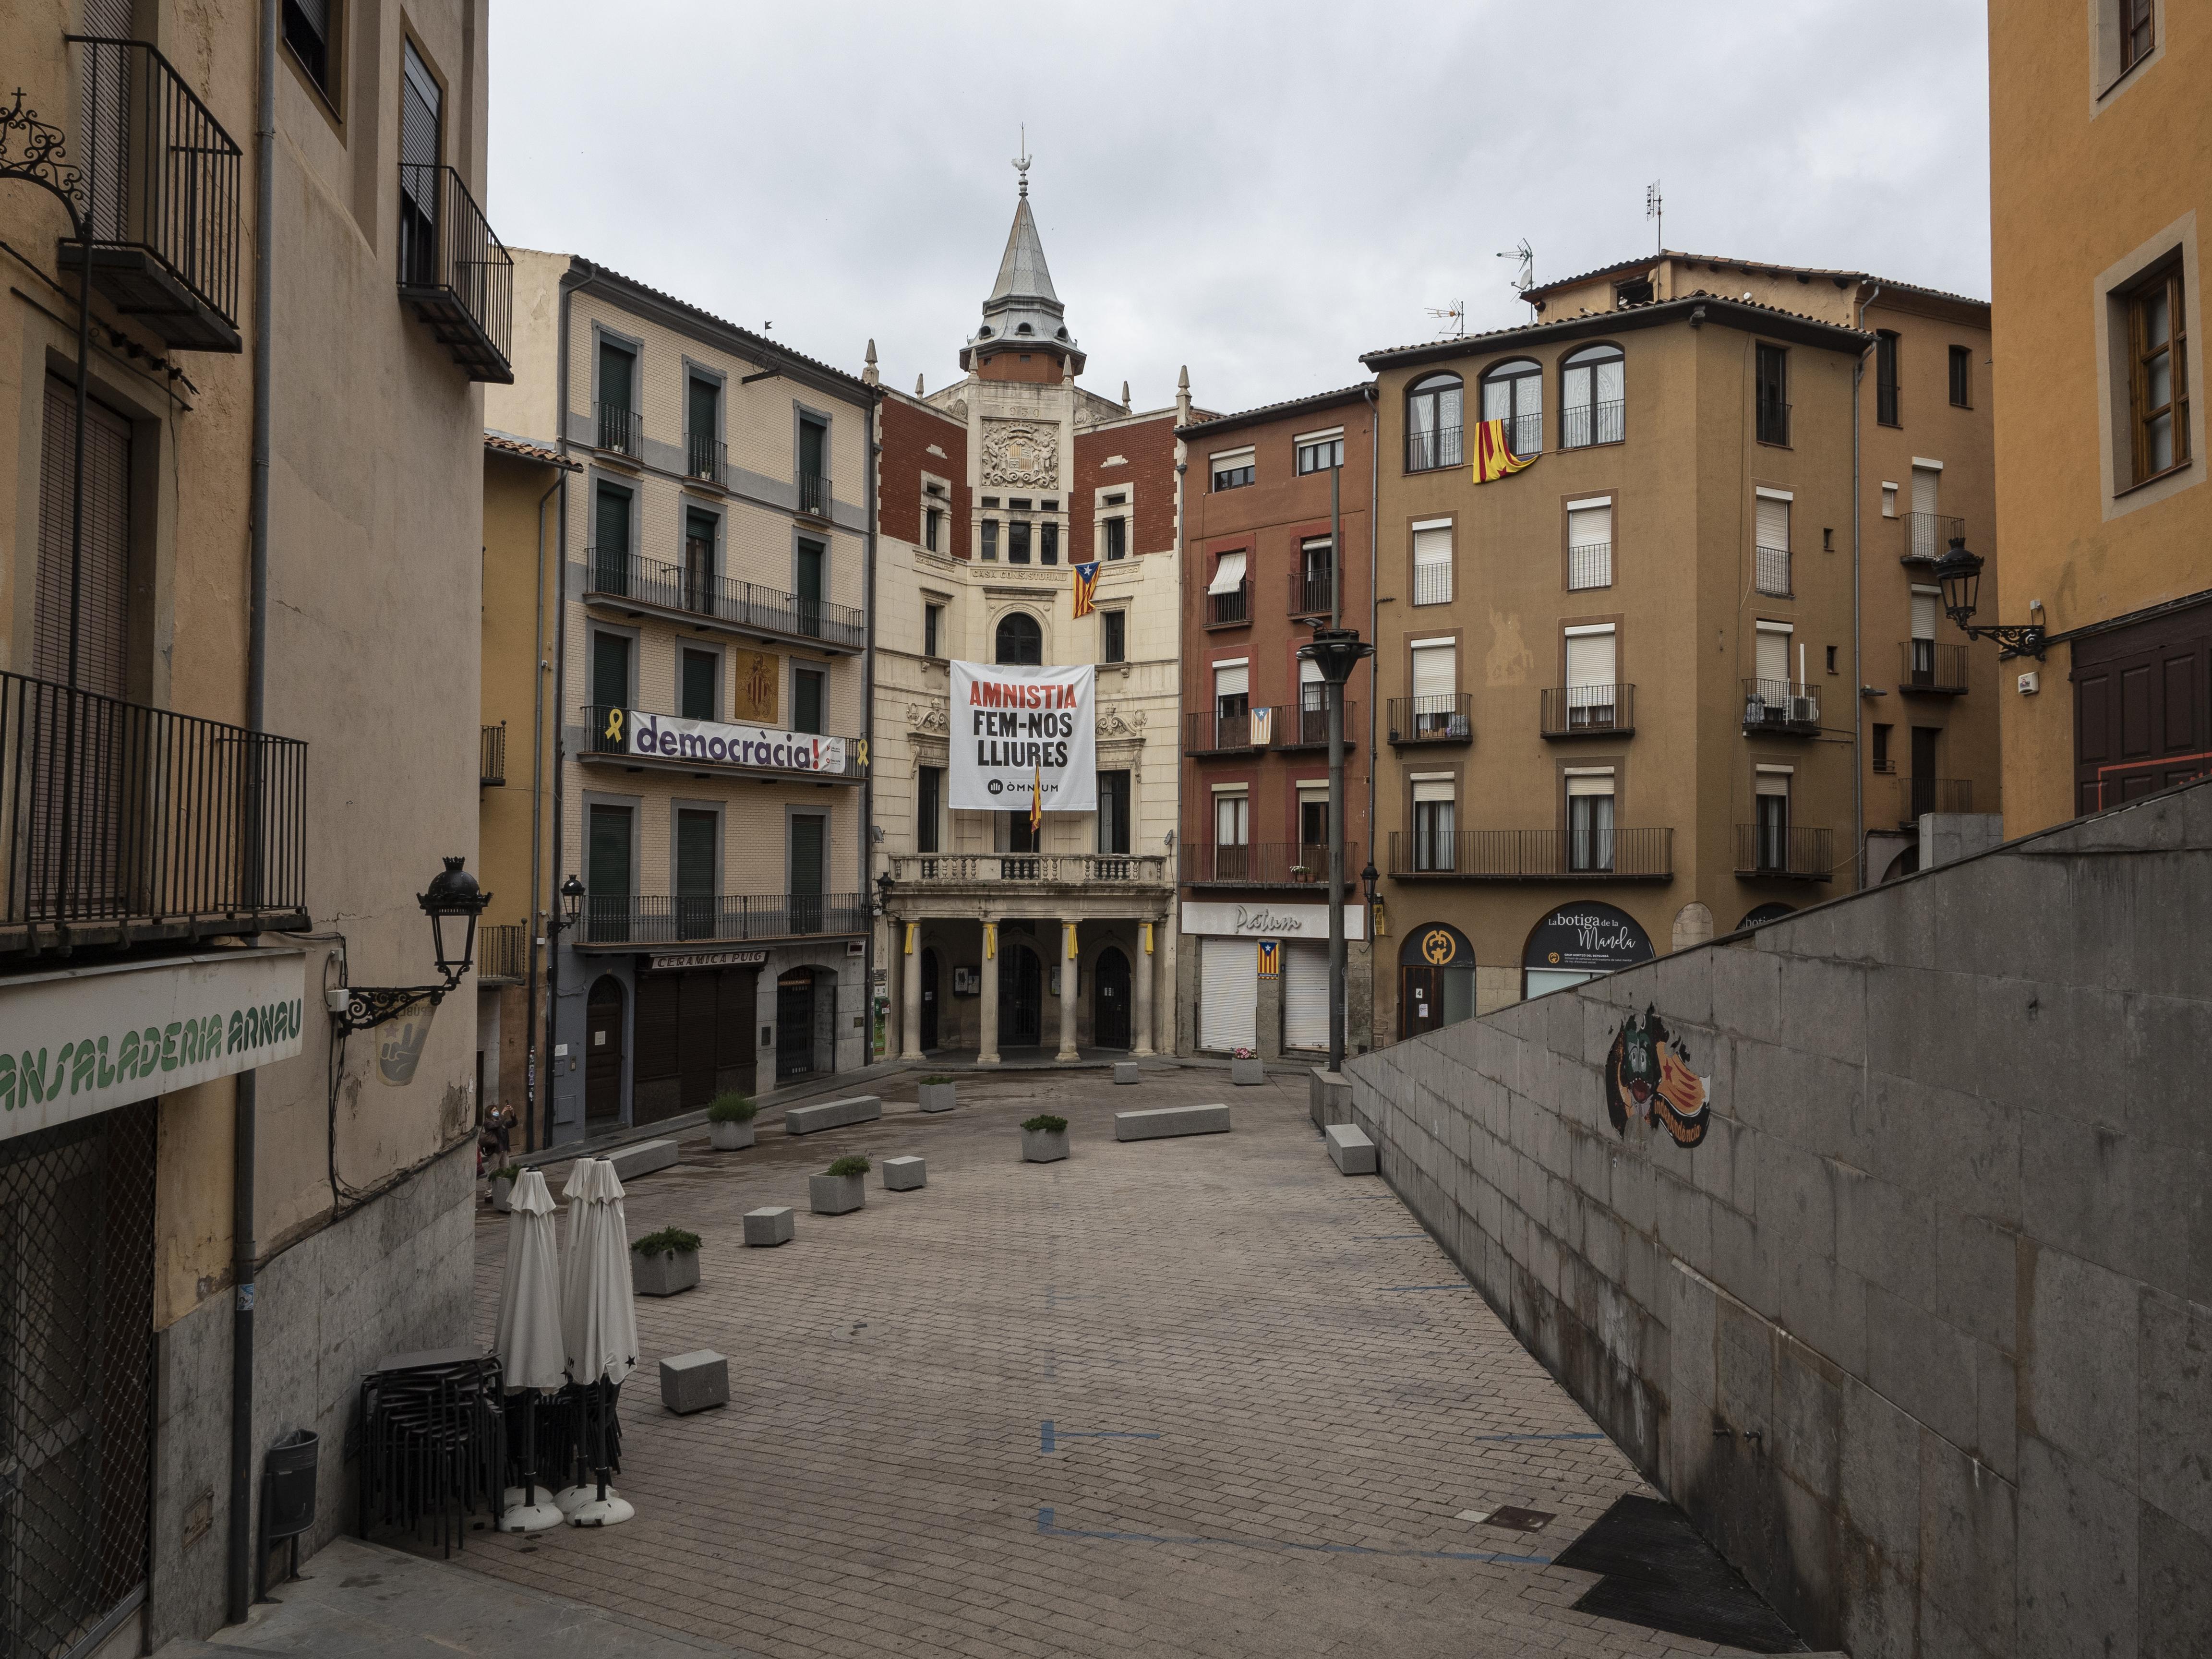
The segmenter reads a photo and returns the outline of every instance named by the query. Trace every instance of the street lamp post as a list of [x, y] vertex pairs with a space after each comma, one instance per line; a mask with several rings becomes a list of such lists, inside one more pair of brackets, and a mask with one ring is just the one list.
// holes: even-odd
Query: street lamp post
[[1972, 619], [1978, 609], [1978, 585], [1985, 561], [1966, 548], [1964, 537], [1953, 537], [1947, 552], [1936, 562], [1936, 571], [1945, 612], [1969, 639], [1990, 639], [2000, 644], [2000, 661], [2027, 654], [2041, 660], [2045, 655], [2045, 628], [2039, 623], [1972, 626]]

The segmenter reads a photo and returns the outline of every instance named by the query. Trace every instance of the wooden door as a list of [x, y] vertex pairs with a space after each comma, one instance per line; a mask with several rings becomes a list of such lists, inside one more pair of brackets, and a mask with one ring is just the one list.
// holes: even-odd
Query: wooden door
[[586, 1037], [586, 1115], [587, 1126], [605, 1127], [621, 1120], [624, 1063], [626, 994], [619, 980], [608, 974], [594, 982], [588, 997]]
[[938, 954], [933, 949], [926, 949], [921, 953], [921, 1000], [919, 1024], [919, 1046], [925, 1053], [939, 1047], [939, 968]]
[[1099, 955], [1093, 974], [1092, 1041], [1097, 1047], [1127, 1049], [1130, 1045], [1131, 972], [1127, 957], [1117, 948], [1109, 947]]

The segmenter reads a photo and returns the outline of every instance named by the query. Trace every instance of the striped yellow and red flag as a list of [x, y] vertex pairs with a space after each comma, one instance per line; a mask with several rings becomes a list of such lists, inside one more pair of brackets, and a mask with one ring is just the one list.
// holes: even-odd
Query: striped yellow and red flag
[[1095, 607], [1095, 592], [1099, 565], [1097, 562], [1073, 565], [1073, 619], [1079, 619], [1093, 613]]
[[1036, 767], [1033, 786], [1032, 803], [1030, 813], [1030, 823], [1033, 833], [1038, 830], [1042, 822], [1042, 807], [1041, 762]]
[[1506, 422], [1503, 417], [1484, 421], [1476, 429], [1476, 441], [1472, 468], [1474, 483], [1480, 484], [1491, 482], [1532, 465], [1538, 456], [1516, 457], [1506, 435]]

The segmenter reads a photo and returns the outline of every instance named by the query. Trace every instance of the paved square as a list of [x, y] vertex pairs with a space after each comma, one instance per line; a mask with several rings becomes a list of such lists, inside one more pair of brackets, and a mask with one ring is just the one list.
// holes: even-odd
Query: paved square
[[[912, 1081], [886, 1090], [884, 1120], [722, 1155], [687, 1137], [683, 1164], [629, 1188], [631, 1235], [680, 1224], [705, 1239], [699, 1290], [639, 1304], [641, 1372], [625, 1390], [625, 1493], [639, 1516], [618, 1530], [471, 1537], [462, 1564], [526, 1585], [759, 1655], [1649, 1655], [1729, 1651], [1569, 1610], [1593, 1577], [1548, 1562], [1620, 1494], [1650, 1489], [1473, 1291], [1377, 1177], [1340, 1176], [1308, 1121], [1304, 1077], [1231, 1092], [1224, 1072], [1148, 1071], [1138, 1100], [1148, 1107], [1228, 1099], [1232, 1133], [1117, 1144], [1112, 1113], [1133, 1101], [1105, 1073], [962, 1078], [957, 1113], [919, 1115]], [[805, 1213], [805, 1176], [847, 1152], [928, 1158], [926, 1189], [888, 1194], [872, 1175], [865, 1211], [830, 1218]], [[704, 1346], [729, 1357], [732, 1406], [680, 1419], [662, 1410], [653, 1382], [658, 1359]], [[502, 1265], [506, 1220], [486, 1212], [477, 1231], [478, 1334], [489, 1340]], [[1064, 1164], [1023, 1164], [1017, 1125], [1042, 1109], [1070, 1118], [1075, 1153]], [[775, 1251], [742, 1248], [743, 1213], [769, 1204], [799, 1206], [796, 1241]], [[1466, 1519], [1508, 1508], [1555, 1515], [1534, 1533]]]

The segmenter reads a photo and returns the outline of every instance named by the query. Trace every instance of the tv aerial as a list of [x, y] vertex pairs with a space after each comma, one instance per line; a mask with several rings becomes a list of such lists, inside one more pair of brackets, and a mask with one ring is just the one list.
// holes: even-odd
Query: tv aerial
[[1436, 338], [1463, 337], [1465, 334], [1465, 301], [1459, 300], [1444, 307], [1425, 307], [1426, 314], [1443, 320]]
[[1513, 250], [1498, 252], [1497, 258], [1517, 260], [1519, 265], [1512, 283], [1517, 292], [1524, 295], [1533, 285], [1533, 251], [1525, 237], [1518, 242]]

